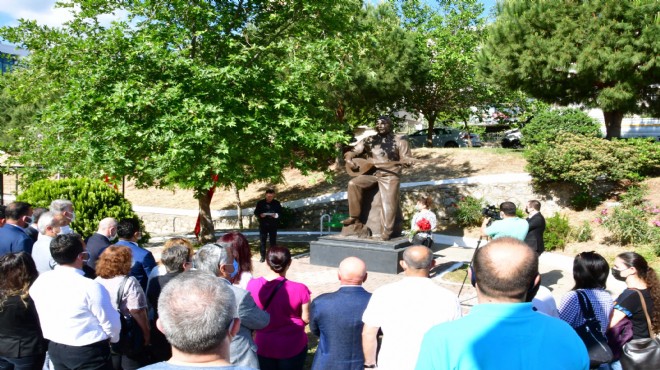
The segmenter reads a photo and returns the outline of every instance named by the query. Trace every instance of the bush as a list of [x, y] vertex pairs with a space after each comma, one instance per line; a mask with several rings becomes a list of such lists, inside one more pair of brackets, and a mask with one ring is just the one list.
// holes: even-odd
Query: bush
[[[56, 199], [69, 199], [73, 204], [77, 219], [69, 225], [76, 232], [86, 237], [96, 232], [99, 222], [105, 217], [113, 217], [119, 220], [127, 218], [138, 218], [132, 209], [132, 204], [118, 192], [102, 181], [85, 178], [74, 178], [58, 180], [42, 180], [35, 182], [16, 198], [20, 201], [28, 202], [34, 207], [41, 207], [48, 208], [51, 202]], [[148, 242], [150, 236], [144, 229], [144, 225], [140, 219], [141, 229], [143, 233], [142, 243]]]
[[632, 186], [628, 188], [626, 193], [620, 196], [621, 205], [612, 210], [604, 209], [601, 213], [602, 216], [598, 220], [611, 232], [613, 241], [624, 245], [632, 244], [637, 245], [660, 244], [660, 220], [657, 215], [660, 215], [660, 208], [656, 207], [645, 200], [648, 190], [645, 186]]
[[482, 198], [475, 198], [471, 196], [467, 196], [461, 198], [456, 205], [455, 221], [458, 226], [465, 227], [480, 226], [483, 219], [481, 210], [482, 210], [484, 202]]
[[564, 250], [568, 236], [571, 231], [567, 217], [557, 213], [546, 219], [546, 228], [544, 234], [544, 243], [546, 252], [558, 249]]
[[570, 239], [579, 242], [585, 242], [589, 241], [593, 239], [593, 230], [591, 226], [589, 221], [584, 221], [579, 227], [575, 228], [571, 228]]
[[584, 192], [587, 198], [595, 196], [597, 185], [605, 181], [616, 182], [624, 180], [638, 181], [657, 171], [660, 166], [660, 144], [650, 144], [644, 141], [635, 140], [629, 141], [618, 140], [610, 141], [561, 132], [554, 143], [542, 143], [526, 148], [525, 155], [528, 162], [526, 169], [537, 183], [564, 182], [576, 185], [579, 191]]
[[602, 136], [599, 123], [585, 113], [578, 109], [568, 108], [543, 111], [537, 115], [526, 125], [521, 129], [522, 137], [522, 141], [525, 146], [536, 145], [542, 143], [554, 143], [559, 133], [569, 133], [576, 134], [588, 137], [599, 138]]

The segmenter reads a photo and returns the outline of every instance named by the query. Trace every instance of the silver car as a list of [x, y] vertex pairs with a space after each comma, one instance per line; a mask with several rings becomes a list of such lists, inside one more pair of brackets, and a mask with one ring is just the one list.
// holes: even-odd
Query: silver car
[[[468, 134], [457, 129], [448, 127], [440, 126], [433, 129], [434, 134], [433, 134], [432, 139], [433, 147], [444, 147], [449, 148], [464, 147], [468, 146], [466, 141], [468, 138]], [[404, 137], [409, 141], [412, 148], [424, 147], [427, 137], [428, 129], [422, 129]], [[474, 134], [470, 134], [470, 138], [472, 142], [472, 147], [481, 147], [482, 144], [478, 135]]]

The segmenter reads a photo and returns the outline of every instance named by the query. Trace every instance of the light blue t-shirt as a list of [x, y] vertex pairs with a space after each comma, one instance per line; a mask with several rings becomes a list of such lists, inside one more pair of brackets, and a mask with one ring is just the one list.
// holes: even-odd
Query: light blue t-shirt
[[531, 303], [502, 303], [500, 304], [479, 304], [466, 316], [457, 320], [440, 324], [429, 330], [424, 337], [416, 365], [416, 370], [448, 369], [511, 370], [559, 369], [568, 370], [589, 370], [589, 358], [585, 345], [573, 329], [565, 321], [533, 311]]
[[160, 362], [144, 367], [143, 367], [138, 370], [258, 370], [250, 367], [230, 365], [231, 366], [211, 366], [205, 367], [191, 366], [187, 366], [171, 364], [167, 362]]
[[494, 239], [504, 237], [511, 237], [519, 240], [524, 241], [529, 229], [529, 225], [526, 220], [516, 217], [512, 217], [510, 218], [506, 218], [494, 221], [491, 225], [486, 228], [486, 234]]

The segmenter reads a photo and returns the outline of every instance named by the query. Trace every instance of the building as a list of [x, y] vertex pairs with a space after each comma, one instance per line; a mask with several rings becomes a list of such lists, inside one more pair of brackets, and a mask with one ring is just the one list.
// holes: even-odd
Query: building
[[10, 45], [0, 44], [0, 72], [3, 74], [11, 70], [18, 59], [28, 55], [28, 51]]

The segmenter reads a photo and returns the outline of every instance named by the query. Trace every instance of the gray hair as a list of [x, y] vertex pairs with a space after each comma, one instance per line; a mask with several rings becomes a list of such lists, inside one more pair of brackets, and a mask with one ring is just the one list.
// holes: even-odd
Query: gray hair
[[215, 276], [219, 276], [219, 266], [228, 262], [231, 251], [226, 247], [213, 243], [211, 244], [207, 244], [200, 248], [196, 254], [195, 259], [195, 268], [212, 274]]
[[189, 255], [189, 251], [187, 247], [182, 245], [176, 245], [166, 249], [162, 252], [161, 261], [166, 268], [168, 273], [175, 272], [182, 272], [184, 263], [188, 262]]
[[54, 213], [49, 211], [50, 212], [46, 212], [42, 213], [39, 219], [37, 224], [40, 235], [41, 234], [45, 235], [48, 226], [49, 227], [59, 226], [59, 222]]
[[191, 354], [205, 354], [215, 351], [227, 336], [232, 322], [236, 315], [235, 300], [234, 294], [226, 284], [220, 282], [217, 277], [201, 271], [188, 271], [180, 274], [169, 282], [163, 289], [158, 301], [159, 318], [168, 342], [174, 347], [184, 353]]
[[58, 199], [52, 201], [49, 208], [51, 212], [58, 213], [62, 212], [68, 209], [73, 209], [73, 204], [70, 200], [62, 199]]

